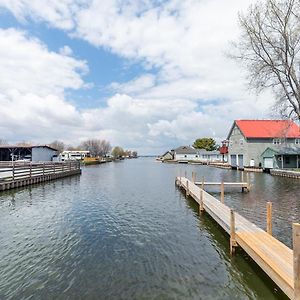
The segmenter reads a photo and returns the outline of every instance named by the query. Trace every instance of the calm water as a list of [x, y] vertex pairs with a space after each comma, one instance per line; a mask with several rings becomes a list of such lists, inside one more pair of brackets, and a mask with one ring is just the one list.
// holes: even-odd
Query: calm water
[[[279, 290], [245, 253], [241, 251], [232, 259], [229, 255], [229, 240], [220, 228], [207, 216], [198, 216], [196, 204], [186, 198], [174, 185], [174, 179], [180, 170], [194, 171], [208, 180], [239, 180], [242, 173], [203, 166], [161, 164], [149, 159], [140, 159], [83, 168], [83, 175], [0, 194], [0, 299], [286, 299]], [[243, 194], [238, 190], [226, 191], [225, 201], [261, 227], [265, 227], [266, 201], [273, 201], [274, 235], [290, 246], [291, 242], [291, 223], [300, 219], [299, 181], [262, 174], [249, 174], [253, 188], [249, 194]], [[212, 193], [219, 197], [216, 189]]]

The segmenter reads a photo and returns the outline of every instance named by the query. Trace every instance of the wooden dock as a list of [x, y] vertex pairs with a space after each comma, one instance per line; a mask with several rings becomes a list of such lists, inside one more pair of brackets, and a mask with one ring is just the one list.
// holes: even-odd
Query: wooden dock
[[15, 188], [34, 184], [61, 178], [78, 174], [81, 174], [80, 163], [76, 161], [70, 162], [54, 162], [36, 163], [24, 162], [20, 163], [10, 162], [0, 162], [0, 191], [3, 191]]
[[293, 250], [292, 250], [272, 236], [272, 204], [268, 201], [267, 208], [267, 231], [265, 231], [235, 212], [225, 204], [224, 195], [224, 190], [221, 194], [221, 201], [204, 191], [203, 186], [199, 187], [192, 181], [184, 177], [176, 177], [176, 184], [180, 187], [185, 190], [186, 195], [192, 197], [199, 205], [199, 213], [206, 212], [230, 235], [230, 252], [233, 256], [236, 247], [241, 247], [261, 268], [278, 286], [290, 299], [296, 300], [300, 300], [300, 224], [293, 224]]

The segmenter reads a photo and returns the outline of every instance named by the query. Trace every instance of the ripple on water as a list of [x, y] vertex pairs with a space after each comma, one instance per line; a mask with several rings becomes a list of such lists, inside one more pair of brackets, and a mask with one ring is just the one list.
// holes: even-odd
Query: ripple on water
[[[236, 172], [205, 167], [156, 164], [152, 159], [141, 159], [84, 168], [82, 176], [77, 176], [0, 194], [0, 299], [277, 299], [282, 299], [282, 294], [275, 291], [275, 286], [255, 266], [247, 256], [242, 253], [232, 260], [228, 254], [228, 238], [211, 219], [205, 216], [199, 219], [196, 205], [191, 201], [186, 201], [181, 193], [174, 185], [174, 178], [179, 172], [179, 168], [186, 168], [188, 172], [197, 171], [199, 176], [205, 175], [206, 180], [238, 180], [241, 172]], [[290, 181], [280, 178], [275, 178], [265, 174], [250, 174], [250, 180], [254, 185], [251, 193], [245, 194], [235, 191], [226, 191], [226, 202], [258, 225], [264, 226], [265, 201], [273, 199], [275, 235], [286, 236], [284, 242], [290, 244], [290, 232], [289, 221], [299, 218], [300, 204], [293, 200], [299, 189], [299, 185], [291, 186]], [[215, 194], [219, 198], [219, 191], [214, 190]]]

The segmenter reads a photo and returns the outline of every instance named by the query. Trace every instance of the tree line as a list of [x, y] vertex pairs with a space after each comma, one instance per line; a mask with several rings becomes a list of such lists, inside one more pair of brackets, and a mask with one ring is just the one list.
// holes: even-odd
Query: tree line
[[[62, 141], [56, 140], [48, 144], [47, 145], [55, 149], [60, 153], [65, 150], [72, 151], [89, 151], [92, 157], [104, 157], [111, 153], [111, 155], [115, 158], [127, 157], [129, 158], [133, 157], [137, 157], [137, 151], [125, 150], [119, 146], [112, 147], [109, 141], [100, 139], [88, 139], [80, 143], [78, 146], [67, 145]], [[31, 142], [26, 141], [22, 141], [15, 144], [16, 146], [29, 147], [33, 145]], [[0, 139], [0, 145], [10, 145], [5, 139]]]

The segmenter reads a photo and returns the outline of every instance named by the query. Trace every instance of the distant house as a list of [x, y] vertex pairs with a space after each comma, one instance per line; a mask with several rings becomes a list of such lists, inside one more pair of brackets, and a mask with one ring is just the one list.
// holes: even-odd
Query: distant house
[[222, 159], [223, 157], [219, 150], [208, 151], [204, 149], [198, 149], [197, 152], [198, 156], [198, 160], [205, 162], [222, 162]]
[[175, 156], [174, 154], [174, 159], [179, 162], [197, 161], [202, 162], [222, 162], [222, 154], [217, 150], [212, 151], [208, 151], [204, 149], [196, 149], [192, 147], [188, 146], [182, 146], [174, 150]]
[[172, 151], [168, 151], [163, 154], [160, 158], [160, 159], [164, 161], [167, 160], [173, 160], [174, 158], [174, 150], [170, 150]]
[[300, 167], [300, 129], [298, 125], [292, 121], [288, 120], [235, 120], [228, 135], [228, 147], [229, 163], [232, 167], [242, 169], [245, 167], [259, 167], [267, 169], [278, 168], [295, 168]]
[[174, 159], [179, 162], [185, 162], [199, 160], [199, 156], [197, 150], [192, 147], [188, 146], [180, 146], [174, 150]]
[[0, 161], [30, 161], [34, 162], [45, 161], [52, 161], [57, 155], [57, 150], [51, 147], [46, 145], [28, 146], [1, 145], [0, 148]]

